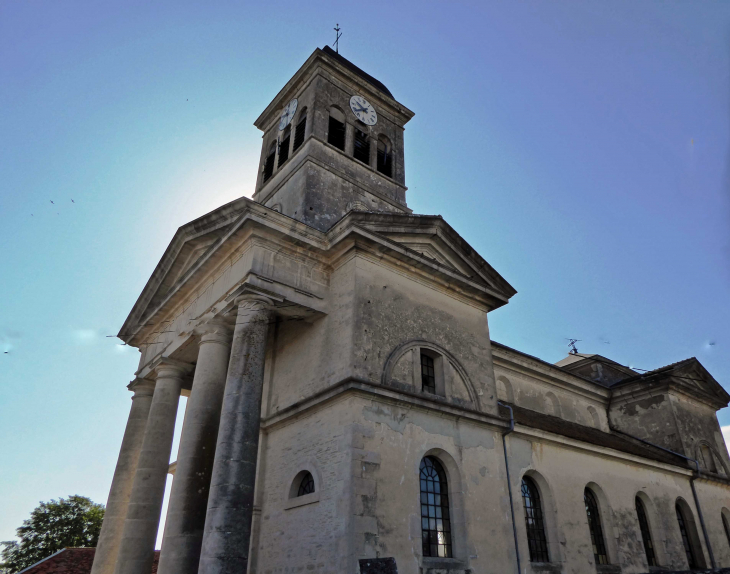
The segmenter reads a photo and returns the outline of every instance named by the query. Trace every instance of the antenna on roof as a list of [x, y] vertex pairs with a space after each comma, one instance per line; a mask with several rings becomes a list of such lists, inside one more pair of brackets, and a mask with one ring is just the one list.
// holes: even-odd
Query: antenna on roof
[[337, 23], [335, 28], [334, 29], [336, 32], [336, 39], [333, 45], [335, 47], [336, 53], [339, 53], [339, 40], [342, 34], [340, 31], [341, 30], [338, 23]]
[[575, 355], [578, 354], [578, 349], [577, 351], [576, 343], [581, 341], [582, 340], [572, 339], [566, 339], [570, 342], [568, 344], [571, 349], [570, 348], [569, 354]]

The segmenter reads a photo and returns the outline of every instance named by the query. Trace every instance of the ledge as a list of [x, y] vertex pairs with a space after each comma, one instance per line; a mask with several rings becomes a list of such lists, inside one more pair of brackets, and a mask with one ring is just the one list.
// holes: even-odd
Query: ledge
[[561, 564], [556, 563], [542, 562], [531, 562], [530, 565], [533, 573], [560, 574], [562, 571]]
[[309, 494], [289, 499], [285, 502], [283, 508], [287, 510], [319, 502], [320, 498], [320, 492], [314, 492]]
[[620, 574], [622, 571], [621, 565], [611, 564], [606, 565], [596, 565], [596, 572], [599, 574]]
[[471, 569], [468, 569], [465, 562], [457, 559], [452, 558], [422, 557], [422, 570], [423, 574], [441, 574], [444, 572], [458, 572], [471, 573]]

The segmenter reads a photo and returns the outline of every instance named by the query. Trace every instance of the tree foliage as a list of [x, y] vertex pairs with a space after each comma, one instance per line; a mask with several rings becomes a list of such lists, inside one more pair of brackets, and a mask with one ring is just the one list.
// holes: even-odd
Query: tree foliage
[[73, 494], [66, 499], [61, 498], [57, 501], [42, 502], [31, 512], [31, 516], [16, 530], [19, 541], [10, 541], [0, 542], [2, 546], [0, 572], [10, 574], [18, 572], [66, 547], [96, 547], [105, 510], [103, 505], [94, 503], [88, 498]]

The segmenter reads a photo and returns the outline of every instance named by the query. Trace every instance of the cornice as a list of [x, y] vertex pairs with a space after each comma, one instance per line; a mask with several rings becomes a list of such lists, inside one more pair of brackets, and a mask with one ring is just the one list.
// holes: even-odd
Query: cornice
[[301, 90], [301, 84], [309, 83], [313, 77], [324, 71], [329, 72], [333, 77], [337, 78], [345, 84], [355, 86], [359, 92], [364, 93], [368, 99], [389, 110], [394, 117], [400, 116], [400, 123], [404, 124], [414, 116], [413, 112], [395, 100], [379, 90], [332, 58], [326, 55], [321, 49], [317, 48], [278, 93], [255, 121], [253, 125], [265, 132], [273, 117], [283, 106], [283, 102], [290, 100]]

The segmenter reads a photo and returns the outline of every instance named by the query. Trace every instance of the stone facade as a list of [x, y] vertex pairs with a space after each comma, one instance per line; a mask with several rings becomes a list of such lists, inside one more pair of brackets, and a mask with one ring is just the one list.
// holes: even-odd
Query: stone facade
[[[413, 215], [406, 205], [403, 130], [413, 113], [395, 100], [385, 86], [331, 50], [316, 50], [256, 121], [263, 134], [261, 169], [253, 199], [239, 199], [180, 227], [122, 328], [119, 337], [142, 352], [132, 389], [137, 393], [110, 494], [110, 508], [102, 532], [93, 574], [149, 574], [178, 397], [189, 395], [159, 566], [161, 574], [284, 573], [302, 572], [341, 573], [463, 574], [624, 572], [635, 573], [709, 566], [730, 566], [730, 536], [722, 520], [730, 520], [730, 461], [715, 414], [730, 397], [694, 358], [643, 375], [598, 355], [572, 355], [554, 365], [491, 341], [487, 313], [507, 303], [516, 291], [439, 216]], [[358, 121], [348, 105], [351, 95], [362, 95], [377, 111], [377, 122], [369, 127]], [[298, 107], [287, 125], [279, 125], [282, 112], [295, 97]], [[586, 497], [596, 502], [589, 519]], [[344, 140], [332, 139], [333, 128], [344, 134]], [[424, 524], [432, 543], [424, 546]], [[637, 503], [647, 520], [640, 524]]]

